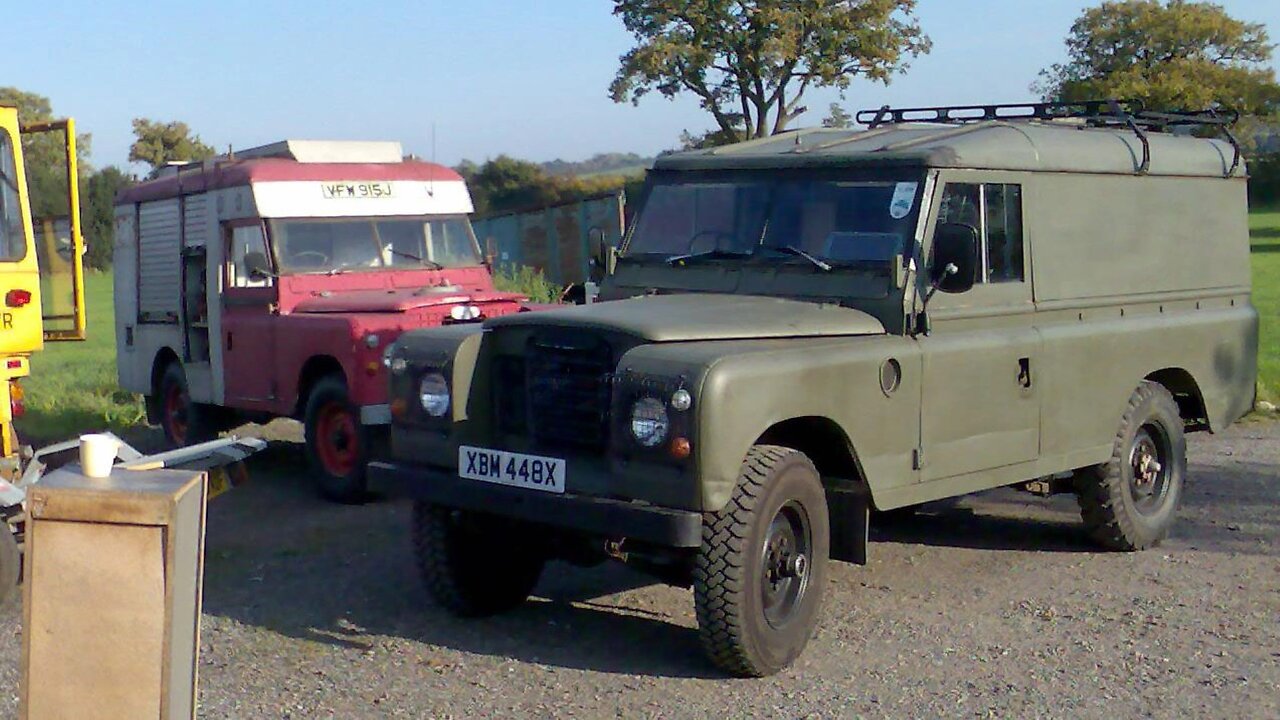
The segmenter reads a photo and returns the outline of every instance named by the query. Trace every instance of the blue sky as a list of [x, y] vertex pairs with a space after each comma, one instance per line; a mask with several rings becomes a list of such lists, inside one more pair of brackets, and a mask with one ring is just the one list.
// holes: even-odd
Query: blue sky
[[[217, 149], [252, 146], [285, 138], [394, 139], [421, 156], [430, 157], [434, 124], [438, 161], [481, 160], [503, 153], [532, 160], [581, 159], [603, 151], [653, 153], [677, 144], [681, 130], [702, 131], [711, 123], [692, 101], [645, 98], [638, 107], [613, 103], [606, 94], [620, 55], [631, 45], [608, 0], [396, 0], [332, 2], [325, 0], [221, 0], [217, 2], [152, 2], [148, 0], [46, 0], [20, 3], [4, 12], [5, 68], [0, 83], [49, 96], [58, 114], [75, 116], [82, 130], [93, 134], [93, 164], [125, 164], [134, 117], [184, 120]], [[853, 109], [882, 105], [1025, 101], [1039, 70], [1063, 58], [1063, 37], [1086, 2], [1079, 0], [920, 0], [917, 13], [935, 47], [889, 86], [855, 81], [843, 103]], [[1268, 25], [1273, 41], [1280, 41], [1280, 3], [1275, 0], [1225, 0], [1221, 3], [1235, 17]], [[835, 92], [811, 92], [801, 125], [819, 124]]]

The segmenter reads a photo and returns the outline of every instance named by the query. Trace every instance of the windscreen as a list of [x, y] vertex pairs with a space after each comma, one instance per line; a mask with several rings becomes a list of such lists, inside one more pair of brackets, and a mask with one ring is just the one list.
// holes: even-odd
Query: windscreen
[[780, 177], [763, 173], [742, 173], [736, 176], [690, 180], [675, 174], [656, 181], [636, 221], [635, 230], [626, 251], [626, 257], [688, 257], [750, 258], [780, 262], [803, 262], [798, 251], [834, 264], [884, 263], [907, 251], [915, 229], [920, 181], [915, 177], [863, 179], [855, 177], [796, 175]]
[[284, 273], [326, 273], [396, 269], [442, 268], [480, 265], [481, 260], [469, 220], [464, 216], [433, 217], [379, 218], [278, 219], [270, 222], [271, 238], [280, 271]]

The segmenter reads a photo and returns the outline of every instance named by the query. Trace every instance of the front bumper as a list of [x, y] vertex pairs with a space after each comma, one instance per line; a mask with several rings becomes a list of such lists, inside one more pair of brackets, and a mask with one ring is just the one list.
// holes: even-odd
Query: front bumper
[[361, 406], [360, 411], [361, 424], [366, 426], [379, 425], [389, 425], [391, 422], [391, 413], [389, 403], [378, 404]]
[[625, 538], [669, 547], [694, 548], [701, 546], [702, 514], [694, 511], [665, 508], [641, 503], [571, 494], [555, 495], [460, 478], [454, 473], [423, 466], [409, 466], [383, 462], [373, 462], [368, 465], [367, 477], [370, 490], [392, 496], [405, 497], [449, 507], [487, 513], [610, 538]]

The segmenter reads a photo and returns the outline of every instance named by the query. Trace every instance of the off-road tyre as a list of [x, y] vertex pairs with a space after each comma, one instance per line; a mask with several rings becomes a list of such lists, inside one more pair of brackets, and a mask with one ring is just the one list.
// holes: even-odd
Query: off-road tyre
[[[1186, 472], [1186, 446], [1183, 421], [1172, 395], [1162, 386], [1145, 380], [1130, 398], [1116, 437], [1112, 455], [1107, 463], [1076, 471], [1073, 480], [1085, 527], [1096, 542], [1109, 549], [1121, 551], [1143, 550], [1157, 545], [1168, 535], [1181, 501]], [[1144, 448], [1155, 449], [1160, 467], [1158, 480], [1146, 483], [1134, 478], [1144, 476], [1134, 468], [1143, 464]]]
[[18, 596], [20, 587], [22, 554], [16, 539], [8, 522], [0, 517], [0, 610], [8, 607]]
[[[693, 581], [696, 614], [701, 642], [710, 660], [721, 669], [736, 676], [759, 677], [773, 674], [788, 666], [800, 655], [812, 635], [820, 613], [827, 578], [830, 537], [828, 509], [819, 474], [810, 459], [799, 451], [779, 446], [757, 445], [750, 450], [742, 466], [731, 501], [721, 511], [704, 515], [701, 547], [694, 562]], [[771, 619], [765, 598], [769, 585], [776, 593], [778, 585], [770, 583], [770, 568], [776, 568], [769, 545], [776, 520], [795, 530], [802, 515], [801, 530], [793, 533], [795, 549], [803, 549], [807, 568], [779, 582], [801, 582], [794, 600], [774, 608], [776, 615]]]
[[439, 605], [454, 615], [471, 618], [491, 616], [514, 609], [525, 602], [537, 583], [547, 559], [547, 553], [521, 524], [486, 515], [417, 502], [413, 509], [412, 534], [416, 562], [428, 594]]
[[191, 400], [188, 383], [181, 363], [174, 361], [166, 366], [156, 390], [155, 408], [167, 442], [174, 447], [192, 445], [215, 439], [218, 433], [217, 414], [214, 408]]
[[345, 379], [335, 375], [320, 379], [310, 390], [304, 413], [305, 452], [315, 486], [321, 496], [332, 501], [347, 504], [359, 504], [367, 499], [366, 467], [369, 460], [372, 439], [368, 429], [360, 421], [360, 409], [351, 401]]

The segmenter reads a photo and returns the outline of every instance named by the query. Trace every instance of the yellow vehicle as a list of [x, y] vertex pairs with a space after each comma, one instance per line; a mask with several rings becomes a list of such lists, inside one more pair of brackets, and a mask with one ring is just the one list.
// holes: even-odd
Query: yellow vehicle
[[[85, 316], [82, 269], [83, 243], [80, 226], [74, 122], [70, 119], [19, 126], [17, 109], [0, 105], [0, 593], [0, 607], [13, 596], [20, 573], [24, 490], [22, 477], [33, 456], [29, 448], [22, 448], [12, 423], [22, 413], [24, 394], [19, 380], [30, 373], [30, 357], [49, 341], [72, 341], [85, 339]], [[32, 161], [39, 157], [41, 168], [24, 167], [24, 146], [32, 151]], [[27, 170], [34, 171], [30, 191]]]

